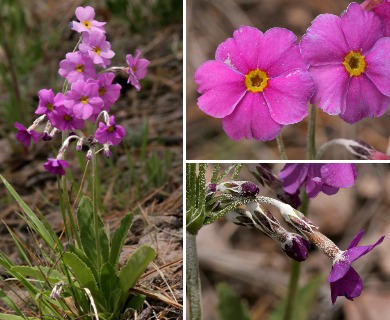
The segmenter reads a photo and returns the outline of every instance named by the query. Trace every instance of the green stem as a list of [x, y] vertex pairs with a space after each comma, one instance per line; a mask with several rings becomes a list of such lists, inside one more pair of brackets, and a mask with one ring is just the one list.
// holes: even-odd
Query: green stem
[[97, 259], [97, 270], [101, 270], [102, 260], [100, 244], [99, 220], [98, 204], [97, 189], [97, 162], [95, 150], [95, 146], [91, 148], [92, 154], [92, 189], [92, 194], [93, 210], [94, 224], [96, 241]]
[[[290, 275], [290, 279], [287, 298], [286, 305], [284, 312], [283, 320], [288, 320], [293, 318], [294, 309], [296, 302], [296, 295], [298, 287], [299, 278], [300, 272], [300, 262], [293, 260], [291, 264]], [[310, 202], [307, 196], [306, 192], [303, 192], [301, 205], [298, 209], [305, 215], [307, 215]]]
[[309, 116], [308, 137], [308, 159], [311, 160], [315, 160], [316, 158], [315, 133], [316, 134], [315, 130], [316, 128], [316, 106], [314, 105], [310, 105], [309, 112]]
[[187, 276], [187, 293], [189, 305], [190, 320], [202, 320], [202, 300], [200, 279], [199, 272], [199, 265], [197, 253], [196, 242], [196, 236], [186, 231], [186, 264], [187, 268], [186, 272]]
[[286, 153], [282, 136], [281, 132], [277, 137], [276, 139], [279, 152], [280, 156], [282, 160], [288, 160]]

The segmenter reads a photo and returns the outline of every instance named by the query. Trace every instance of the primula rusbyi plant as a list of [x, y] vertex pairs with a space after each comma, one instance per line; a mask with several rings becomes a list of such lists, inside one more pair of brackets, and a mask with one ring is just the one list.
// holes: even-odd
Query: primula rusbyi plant
[[[66, 58], [60, 62], [59, 74], [65, 79], [62, 92], [55, 93], [53, 89], [43, 89], [38, 92], [39, 102], [35, 113], [39, 116], [29, 128], [15, 122], [16, 138], [27, 147], [33, 142], [51, 140], [61, 132], [62, 144], [55, 158], [49, 157], [44, 167], [48, 172], [62, 177], [58, 179], [60, 204], [67, 243], [64, 244], [43, 216], [37, 216], [24, 202], [8, 182], [0, 176], [5, 186], [21, 207], [24, 214], [22, 218], [34, 234], [33, 239], [42, 238], [43, 244], [34, 241], [39, 255], [31, 250], [9, 229], [26, 265], [18, 266], [8, 258], [6, 254], [0, 251], [0, 264], [12, 279], [16, 279], [30, 296], [28, 314], [14, 303], [0, 290], [0, 294], [6, 304], [19, 315], [13, 317], [4, 315], [5, 319], [92, 319], [115, 320], [129, 317], [129, 309], [140, 309], [145, 299], [144, 295], [130, 292], [156, 255], [154, 249], [148, 246], [142, 246], [134, 251], [132, 255], [122, 263], [118, 261], [132, 222], [132, 212], [126, 215], [111, 236], [99, 214], [97, 190], [97, 171], [96, 154], [102, 150], [107, 157], [111, 156], [110, 146], [119, 144], [125, 136], [125, 129], [116, 123], [115, 116], [108, 113], [113, 104], [119, 99], [121, 85], [113, 83], [115, 74], [110, 71], [120, 71], [130, 76], [129, 80], [139, 92], [141, 87], [138, 80], [146, 76], [146, 68], [149, 63], [147, 59], [139, 59], [140, 53], [137, 49], [137, 62], [131, 64], [127, 67], [115, 67], [97, 70], [96, 67], [106, 68], [111, 63], [110, 59], [114, 56], [110, 43], [106, 40], [105, 23], [94, 20], [95, 14], [94, 9], [88, 6], [76, 8], [76, 16], [79, 21], [71, 23], [71, 28], [80, 33], [80, 39], [73, 53], [66, 54]], [[86, 158], [91, 161], [92, 201], [84, 195], [79, 202], [77, 195], [75, 203], [71, 203], [66, 184], [65, 171], [71, 165], [64, 159], [71, 144], [75, 144], [76, 151], [80, 151], [87, 146]], [[42, 134], [38, 133], [41, 124], [46, 121]], [[75, 216], [72, 210], [78, 204]], [[88, 132], [88, 128], [94, 128], [92, 132]]]
[[337, 115], [350, 125], [368, 117], [381, 117], [390, 106], [390, 10], [390, 0], [381, 2], [377, 1], [364, 5], [365, 10], [358, 3], [351, 3], [342, 15], [322, 14], [315, 18], [300, 42], [291, 31], [281, 28], [272, 28], [264, 32], [250, 26], [242, 26], [233, 33], [233, 38], [229, 38], [218, 46], [214, 60], [207, 61], [199, 66], [194, 76], [200, 95], [198, 102], [199, 108], [208, 115], [217, 118], [222, 118], [223, 129], [232, 140], [239, 140], [243, 138], [264, 141], [276, 138], [281, 158], [287, 159], [281, 134], [284, 125], [296, 123], [307, 117], [309, 108], [308, 155], [310, 159], [318, 158], [315, 148], [316, 107], [331, 115]]
[[[313, 247], [317, 247], [332, 260], [332, 267], [328, 280], [330, 287], [330, 299], [334, 305], [338, 296], [344, 296], [351, 301], [360, 295], [363, 288], [362, 279], [351, 265], [355, 261], [372, 250], [384, 240], [384, 236], [380, 237], [378, 241], [372, 245], [358, 246], [364, 232], [363, 230], [353, 239], [347, 250], [343, 251], [332, 241], [320, 232], [320, 227], [307, 217], [309, 199], [316, 197], [320, 191], [328, 195], [333, 195], [341, 188], [348, 188], [353, 186], [357, 178], [356, 168], [354, 164], [332, 164], [288, 164], [279, 172], [279, 177], [264, 165], [247, 165], [249, 169], [264, 187], [270, 188], [281, 201], [272, 197], [261, 196], [262, 189], [252, 182], [237, 180], [240, 167], [236, 165], [231, 167], [223, 174], [219, 175], [220, 165], [215, 165], [211, 182], [206, 182], [206, 164], [200, 164], [198, 172], [195, 164], [187, 164], [187, 288], [190, 307], [191, 319], [198, 319], [201, 314], [200, 291], [200, 286], [196, 254], [196, 236], [200, 228], [222, 217], [236, 224], [258, 230], [277, 242], [288, 257], [298, 262], [304, 262], [310, 254], [309, 250]], [[284, 201], [289, 198], [283, 195], [282, 188], [301, 198], [302, 205], [298, 210]], [[293, 311], [295, 286], [290, 284], [290, 291], [284, 312], [291, 317]], [[284, 228], [275, 215], [268, 210], [267, 206], [277, 207], [281, 216], [292, 230]], [[299, 264], [294, 263], [292, 267], [292, 274], [299, 274]], [[229, 181], [223, 181], [230, 171], [234, 171]], [[291, 281], [297, 283], [298, 277], [291, 277]], [[299, 194], [300, 187], [305, 185], [305, 190]]]

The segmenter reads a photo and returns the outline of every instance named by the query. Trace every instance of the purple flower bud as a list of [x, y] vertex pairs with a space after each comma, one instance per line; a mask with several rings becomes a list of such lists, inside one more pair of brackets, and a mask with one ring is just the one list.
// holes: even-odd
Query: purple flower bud
[[255, 197], [259, 192], [259, 187], [255, 184], [251, 182], [247, 181], [249, 182], [244, 182], [241, 186], [241, 195], [245, 197]]
[[27, 147], [29, 147], [32, 139], [36, 142], [38, 142], [40, 138], [40, 134], [31, 129], [28, 129], [21, 124], [15, 121], [14, 126], [18, 131], [16, 134], [16, 136], [17, 140], [21, 142]]
[[209, 183], [206, 188], [206, 195], [209, 195], [207, 196], [214, 194], [216, 191], [216, 186], [218, 186], [214, 183]]
[[86, 156], [87, 160], [91, 160], [92, 158], [92, 150], [88, 150]]
[[41, 137], [43, 141], [48, 141], [52, 140], [52, 138], [49, 133], [50, 132], [43, 131], [45, 132], [43, 132]]
[[283, 251], [291, 258], [295, 260], [300, 262], [306, 260], [308, 256], [308, 250], [310, 249], [311, 245], [309, 241], [302, 237], [296, 234], [290, 234], [290, 236], [285, 242], [281, 244], [282, 248]]

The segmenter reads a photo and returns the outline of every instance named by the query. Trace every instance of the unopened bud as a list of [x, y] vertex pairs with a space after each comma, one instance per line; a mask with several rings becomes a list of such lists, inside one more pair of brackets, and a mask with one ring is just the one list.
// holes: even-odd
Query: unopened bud
[[284, 243], [281, 243], [282, 250], [291, 258], [295, 260], [300, 262], [306, 260], [308, 256], [308, 251], [311, 247], [311, 245], [309, 241], [299, 235], [293, 233], [289, 233], [289, 235], [287, 239]]
[[109, 148], [109, 144], [104, 144], [104, 153], [107, 158], [111, 158], [112, 154]]
[[247, 181], [235, 181], [231, 182], [225, 182], [218, 185], [217, 185], [216, 189], [219, 191], [237, 195], [244, 197], [256, 197], [259, 192], [259, 187], [255, 184], [251, 182]]
[[90, 148], [87, 152], [86, 157], [87, 160], [91, 160], [92, 158], [92, 151]]

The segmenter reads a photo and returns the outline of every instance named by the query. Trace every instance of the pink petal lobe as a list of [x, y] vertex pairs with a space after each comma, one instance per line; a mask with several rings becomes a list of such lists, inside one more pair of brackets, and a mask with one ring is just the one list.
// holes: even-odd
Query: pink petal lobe
[[372, 12], [366, 11], [357, 3], [351, 3], [348, 7], [346, 11], [341, 17], [341, 27], [344, 33], [347, 43], [349, 44], [350, 50], [357, 51], [362, 51], [363, 54], [372, 48], [375, 42], [383, 36], [383, 25], [380, 18]]
[[387, 96], [390, 96], [390, 82], [389, 78], [390, 72], [390, 39], [388, 36], [377, 41], [374, 46], [369, 53], [365, 57], [367, 64], [366, 68], [365, 73], [370, 80], [374, 83], [381, 93]]
[[249, 139], [253, 138], [257, 140], [266, 141], [274, 139], [279, 134], [283, 127], [283, 126], [275, 122], [270, 116], [267, 105], [261, 94], [248, 92], [244, 98], [240, 102], [235, 109], [233, 113], [222, 119], [223, 127], [228, 136], [232, 139], [237, 141], [243, 138]]
[[93, 8], [89, 6], [88, 6], [84, 8], [82, 7], [78, 7], [75, 12], [76, 16], [81, 22], [87, 20], [91, 20], [94, 18], [95, 14], [95, 12]]
[[259, 46], [258, 61], [258, 66], [260, 70], [265, 70], [270, 77], [274, 77], [294, 69], [301, 69], [306, 70], [307, 66], [304, 62], [299, 50], [299, 46], [297, 44], [297, 38], [295, 34], [289, 30], [282, 28], [272, 28], [265, 32], [262, 38]]
[[318, 104], [318, 107], [327, 113], [333, 115], [338, 115], [346, 109], [346, 94], [349, 82], [349, 76], [342, 64], [338, 65], [335, 65], [312, 67], [309, 70], [316, 86], [316, 90], [312, 98], [312, 104]]
[[281, 124], [292, 124], [300, 121], [307, 116], [308, 106], [309, 101], [314, 92], [314, 84], [313, 80], [308, 72], [297, 69], [289, 73], [284, 74], [276, 78], [271, 78], [268, 82], [268, 86], [264, 91], [264, 97], [267, 103], [272, 119]]
[[222, 118], [232, 113], [237, 104], [241, 101], [246, 92], [246, 87], [244, 81], [244, 76], [238, 73], [223, 63], [218, 61], [207, 61], [198, 68], [194, 76], [195, 82], [199, 85], [198, 90], [202, 95], [198, 99], [198, 105], [201, 110], [212, 117]]
[[390, 37], [390, 0], [385, 0], [379, 5], [373, 8], [372, 11], [376, 13], [377, 15], [381, 17], [381, 18], [384, 22], [384, 36], [386, 37]]
[[303, 58], [310, 64], [316, 66], [335, 63], [342, 63], [346, 54], [350, 51], [350, 49], [346, 41], [341, 28], [341, 21], [339, 17], [331, 14], [322, 14], [315, 18], [300, 42], [300, 47]]
[[242, 26], [238, 30], [234, 31], [233, 38], [229, 38], [218, 46], [215, 57], [216, 60], [223, 62], [229, 65], [240, 72], [246, 74], [250, 71], [256, 69], [257, 67], [260, 43], [263, 35], [261, 31], [253, 27]]

